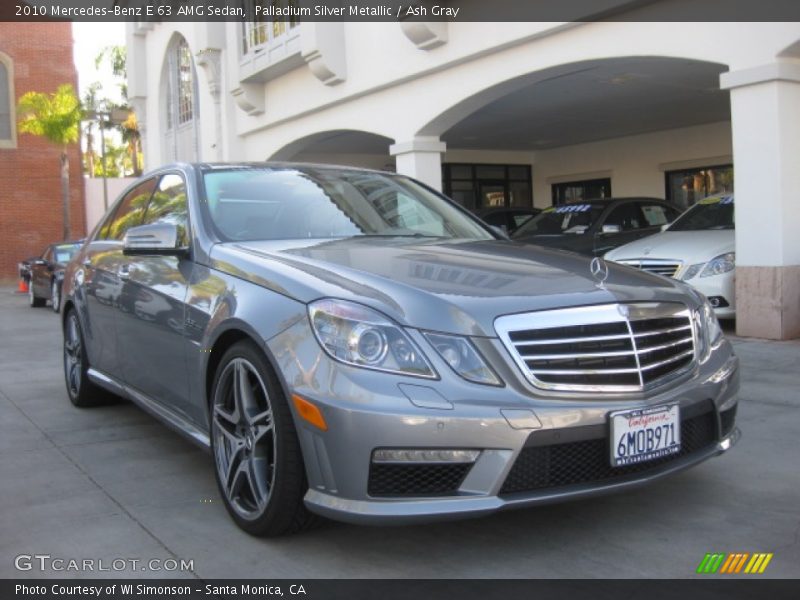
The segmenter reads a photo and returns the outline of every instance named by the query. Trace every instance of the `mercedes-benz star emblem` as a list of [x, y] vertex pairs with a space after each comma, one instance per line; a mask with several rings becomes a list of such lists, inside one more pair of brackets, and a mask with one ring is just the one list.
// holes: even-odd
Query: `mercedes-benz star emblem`
[[592, 275], [600, 286], [602, 286], [609, 276], [609, 271], [608, 266], [602, 258], [596, 257], [591, 260], [590, 269]]

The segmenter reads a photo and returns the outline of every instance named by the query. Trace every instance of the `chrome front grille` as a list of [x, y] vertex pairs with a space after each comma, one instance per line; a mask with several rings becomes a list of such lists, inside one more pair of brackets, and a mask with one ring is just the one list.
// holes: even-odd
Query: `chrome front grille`
[[638, 269], [664, 276], [674, 278], [676, 274], [682, 265], [682, 262], [673, 260], [650, 259], [642, 258], [640, 259], [626, 259], [615, 261], [621, 264], [638, 268]]
[[628, 304], [612, 304], [537, 312], [501, 317], [494, 322], [497, 332], [512, 357], [528, 380], [536, 386], [544, 389], [586, 391], [638, 391], [651, 388], [688, 370], [695, 362], [695, 332], [690, 312], [684, 305], [676, 303], [632, 303]]

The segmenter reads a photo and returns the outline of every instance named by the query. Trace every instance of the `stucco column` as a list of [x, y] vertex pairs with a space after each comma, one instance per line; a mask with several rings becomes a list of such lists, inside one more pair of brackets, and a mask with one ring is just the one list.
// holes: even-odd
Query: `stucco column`
[[207, 78], [208, 88], [213, 100], [214, 108], [215, 139], [212, 145], [214, 152], [214, 159], [218, 161], [222, 161], [224, 157], [223, 146], [223, 132], [221, 99], [222, 93], [222, 51], [217, 48], [207, 48], [200, 51], [196, 54], [196, 61], [198, 65], [204, 68]]
[[414, 178], [437, 190], [442, 191], [441, 157], [447, 146], [436, 137], [417, 137], [410, 141], [397, 143], [390, 146], [389, 151], [391, 155], [396, 157], [396, 168], [397, 172]]
[[730, 90], [735, 183], [737, 334], [772, 339], [800, 338], [800, 64], [778, 62], [759, 67], [726, 73], [721, 76], [721, 88]]

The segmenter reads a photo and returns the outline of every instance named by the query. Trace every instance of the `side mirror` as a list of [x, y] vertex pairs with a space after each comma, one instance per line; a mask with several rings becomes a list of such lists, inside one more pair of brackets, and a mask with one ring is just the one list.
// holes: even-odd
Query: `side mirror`
[[123, 240], [123, 254], [128, 255], [179, 255], [185, 253], [187, 248], [178, 246], [178, 226], [170, 223], [157, 223], [155, 224], [143, 225], [130, 228], [126, 233]]
[[618, 233], [621, 232], [621, 226], [614, 224], [604, 224], [601, 229], [601, 233], [606, 234]]

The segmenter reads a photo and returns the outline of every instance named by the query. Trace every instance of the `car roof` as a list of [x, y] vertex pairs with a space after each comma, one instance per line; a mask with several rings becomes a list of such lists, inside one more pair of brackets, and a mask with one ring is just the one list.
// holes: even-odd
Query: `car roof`
[[638, 196], [631, 197], [616, 197], [602, 198], [588, 199], [577, 201], [572, 201], [566, 202], [561, 205], [581, 205], [588, 204], [607, 205], [612, 203], [616, 203], [630, 201], [646, 201], [650, 202], [653, 201], [668, 204], [670, 204], [663, 199], [654, 197]]
[[166, 171], [178, 169], [182, 170], [193, 169], [205, 172], [218, 170], [257, 169], [267, 168], [282, 169], [339, 171], [358, 172], [366, 172], [396, 175], [397, 173], [390, 171], [343, 165], [281, 161], [243, 161], [239, 162], [198, 162], [194, 163], [178, 162], [163, 165], [143, 175], [145, 177]]

